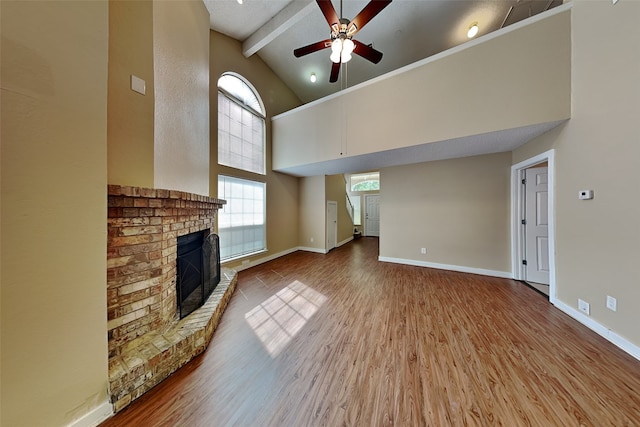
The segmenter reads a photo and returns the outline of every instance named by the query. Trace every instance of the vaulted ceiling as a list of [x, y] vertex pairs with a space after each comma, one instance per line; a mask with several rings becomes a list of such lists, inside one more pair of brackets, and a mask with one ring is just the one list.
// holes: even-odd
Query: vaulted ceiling
[[[211, 28], [242, 42], [244, 56], [257, 55], [306, 103], [387, 73], [468, 41], [467, 30], [472, 23], [477, 22], [479, 27], [478, 37], [562, 4], [562, 0], [394, 0], [357, 33], [355, 39], [382, 52], [384, 57], [377, 65], [356, 55], [341, 68], [337, 83], [328, 83], [331, 64], [329, 57], [331, 50], [327, 49], [298, 58], [293, 55], [293, 49], [330, 38], [330, 28], [315, 0], [243, 0], [243, 5], [236, 0], [203, 0], [209, 11]], [[333, 5], [338, 15], [351, 20], [368, 4], [368, 0], [333, 0]], [[314, 72], [318, 81], [311, 83], [310, 76]]]

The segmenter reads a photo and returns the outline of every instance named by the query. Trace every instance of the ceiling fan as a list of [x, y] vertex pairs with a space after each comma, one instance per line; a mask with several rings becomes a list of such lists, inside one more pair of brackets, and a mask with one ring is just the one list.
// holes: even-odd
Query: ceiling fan
[[[316, 0], [331, 29], [331, 35], [330, 39], [317, 42], [294, 50], [294, 56], [299, 57], [331, 47], [332, 53], [330, 57], [332, 64], [329, 82], [337, 82], [341, 63], [345, 63], [349, 61], [354, 53], [376, 64], [382, 59], [383, 54], [370, 46], [354, 40], [353, 36], [381, 11], [390, 4], [392, 0], [371, 0], [358, 14], [352, 21], [338, 16], [331, 0]], [[341, 1], [341, 15], [342, 13], [342, 0]]]

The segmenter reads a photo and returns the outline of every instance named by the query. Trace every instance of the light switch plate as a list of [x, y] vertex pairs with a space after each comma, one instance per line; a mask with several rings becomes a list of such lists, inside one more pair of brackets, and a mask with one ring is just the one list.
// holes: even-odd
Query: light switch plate
[[136, 92], [141, 93], [139, 94], [145, 95], [146, 91], [146, 82], [142, 79], [134, 75], [131, 75], [131, 89]]

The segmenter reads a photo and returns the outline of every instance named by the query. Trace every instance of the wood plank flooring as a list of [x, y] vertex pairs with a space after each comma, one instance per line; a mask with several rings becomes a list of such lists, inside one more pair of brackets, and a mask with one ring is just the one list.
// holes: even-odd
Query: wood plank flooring
[[378, 262], [378, 239], [363, 237], [324, 255], [300, 251], [239, 273], [239, 284], [207, 351], [106, 422], [101, 427], [124, 426], [464, 426], [640, 426], [640, 362], [552, 306], [543, 296], [519, 281]]

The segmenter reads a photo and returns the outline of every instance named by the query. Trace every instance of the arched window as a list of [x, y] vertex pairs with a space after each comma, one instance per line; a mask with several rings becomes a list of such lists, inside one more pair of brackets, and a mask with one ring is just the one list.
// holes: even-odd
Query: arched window
[[218, 79], [218, 164], [265, 175], [265, 111], [262, 102], [254, 88], [240, 76], [230, 73], [225, 73]]
[[[265, 109], [255, 89], [239, 75], [225, 72], [218, 80], [218, 163], [226, 166], [264, 175], [265, 171]], [[227, 201], [223, 208], [218, 211], [218, 233], [220, 237], [220, 256], [223, 261], [239, 258], [266, 251], [266, 185], [263, 178], [252, 180], [218, 174], [218, 197]]]
[[376, 191], [380, 189], [380, 185], [379, 172], [368, 172], [370, 173], [354, 174], [350, 175], [351, 190], [352, 192], [361, 191]]

